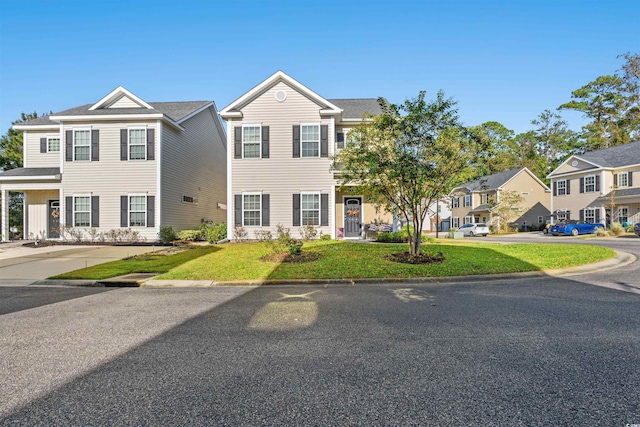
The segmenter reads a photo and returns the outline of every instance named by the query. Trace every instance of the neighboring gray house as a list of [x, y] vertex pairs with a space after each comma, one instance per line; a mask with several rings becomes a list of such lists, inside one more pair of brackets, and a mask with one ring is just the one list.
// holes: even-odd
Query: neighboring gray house
[[176, 230], [197, 228], [202, 220], [224, 221], [226, 217], [226, 135], [213, 101], [171, 102], [146, 102], [122, 87], [118, 87], [99, 101], [15, 125], [15, 129], [23, 131], [24, 151], [24, 167], [0, 173], [0, 191], [2, 198], [2, 239], [8, 238], [8, 192], [24, 192], [24, 237], [60, 238], [61, 226], [73, 227], [82, 231], [87, 239], [90, 228], [102, 233], [112, 229], [131, 228], [148, 240], [157, 240], [160, 226], [171, 226]]

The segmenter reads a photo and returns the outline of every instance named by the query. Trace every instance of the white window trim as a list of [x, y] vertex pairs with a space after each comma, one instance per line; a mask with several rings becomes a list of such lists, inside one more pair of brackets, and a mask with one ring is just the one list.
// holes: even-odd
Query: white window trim
[[[562, 196], [567, 195], [566, 192], [566, 185], [567, 181], [566, 179], [564, 180], [560, 180], [556, 181], [556, 196]], [[560, 189], [561, 191], [560, 184], [561, 183], [565, 184], [563, 185], [565, 186], [561, 189], [565, 192], [562, 194], [560, 194]]]
[[[583, 211], [584, 222], [590, 222], [595, 223], [596, 217], [596, 208], [585, 208]], [[587, 212], [590, 212], [592, 215], [592, 221], [588, 221], [590, 220], [587, 218]]]
[[[260, 192], [243, 192], [241, 193], [242, 197], [242, 201], [241, 199], [242, 207], [242, 227], [262, 227], [262, 193]], [[245, 225], [245, 221], [244, 196], [255, 195], [259, 196], [259, 213], [260, 211], [259, 218], [259, 225]]]
[[626, 209], [627, 215], [626, 214], [627, 220], [628, 223], [629, 219], [629, 207], [625, 205], [621, 206], [618, 206], [617, 209], [617, 217], [616, 215], [617, 223], [618, 221], [621, 225], [623, 222], [622, 220], [621, 222], [621, 214], [623, 209]]
[[538, 224], [543, 224], [544, 222], [544, 217], [542, 216], [538, 216]]
[[[584, 178], [584, 186], [583, 190], [585, 194], [586, 193], [596, 192], [596, 175], [586, 175]], [[593, 184], [587, 184], [587, 178], [593, 178]], [[593, 190], [587, 190], [587, 185], [593, 185]]]
[[[241, 137], [242, 145], [242, 159], [262, 159], [262, 124], [242, 124], [242, 133]], [[256, 126], [259, 130], [259, 137], [258, 144], [259, 148], [257, 157], [245, 157], [245, 144], [247, 144], [244, 140], [245, 128], [255, 128]], [[256, 144], [252, 142], [251, 144]]]
[[459, 217], [453, 217], [453, 222], [452, 227], [455, 228], [459, 228], [460, 224], [459, 226]]
[[469, 224], [473, 224], [474, 222], [474, 217], [472, 216], [466, 215], [463, 220], [464, 222], [463, 226], [464, 225]]
[[[617, 175], [617, 187], [620, 188], [624, 188], [629, 187], [628, 181], [629, 182], [628, 178], [629, 172], [627, 171], [623, 171], [625, 172], [619, 172]], [[626, 181], [625, 185], [621, 185], [620, 183], [620, 179], [622, 175], [624, 175], [626, 179]]]
[[[322, 217], [321, 219], [322, 211], [322, 198], [320, 192], [300, 192], [300, 223], [301, 227], [305, 227], [307, 225], [303, 225], [303, 202], [302, 200], [304, 195], [318, 195], [318, 224], [312, 224], [316, 227], [320, 227], [322, 222]], [[315, 209], [306, 209], [306, 211], [315, 211]], [[364, 199], [361, 199], [361, 210], [362, 206]], [[352, 197], [360, 197], [358, 196], [349, 196]]]
[[[73, 128], [72, 131], [73, 139], [72, 141], [73, 159], [74, 162], [90, 162], [91, 160], [91, 128]], [[89, 133], [89, 159], [85, 160], [77, 160], [76, 157], [76, 132], [81, 132], [84, 131], [88, 131]]]
[[[469, 194], [468, 194], [464, 196], [463, 207], [470, 207], [472, 203], [472, 196]], [[469, 200], [468, 204], [467, 205], [467, 200]]]
[[[300, 126], [300, 158], [320, 158], [321, 152], [321, 124], [319, 123], [301, 123]], [[304, 126], [314, 126], [318, 128], [318, 141], [317, 139], [318, 147], [318, 155], [316, 156], [303, 156], [303, 151], [302, 144], [303, 146], [302, 131], [302, 127]], [[311, 141], [306, 141], [309, 142]], [[346, 140], [345, 143], [346, 145]]]
[[[74, 194], [72, 197], [72, 227], [76, 228], [77, 227], [86, 227], [90, 228], [92, 223], [91, 204], [91, 199], [92, 195], [90, 194]], [[76, 198], [89, 198], [89, 225], [87, 226], [76, 226], [76, 213], [75, 204]], [[85, 211], [80, 211], [83, 212], [87, 212]]]
[[[47, 153], [60, 153], [61, 149], [62, 149], [61, 144], [62, 140], [59, 135], [55, 135], [57, 136], [48, 136], [46, 137], [47, 141]], [[51, 151], [50, 148], [50, 140], [53, 139], [58, 139], [58, 150], [56, 151]]]
[[[147, 219], [148, 205], [147, 194], [128, 194], [127, 203], [127, 218], [128, 216], [127, 225], [128, 228], [147, 228]], [[131, 197], [144, 197], [145, 202], [144, 219], [144, 226], [131, 226]], [[135, 211], [138, 212], [140, 211]]]
[[[139, 126], [134, 127], [129, 127], [127, 130], [127, 157], [128, 161], [147, 161], [147, 127]], [[144, 141], [143, 145], [144, 149], [144, 158], [140, 159], [131, 159], [131, 130], [143, 130], [144, 137]]]
[[[198, 205], [198, 199], [197, 197], [186, 194], [182, 194], [181, 197], [181, 202], [187, 204], [194, 205]], [[185, 197], [191, 198], [194, 201], [190, 202], [185, 200]]]

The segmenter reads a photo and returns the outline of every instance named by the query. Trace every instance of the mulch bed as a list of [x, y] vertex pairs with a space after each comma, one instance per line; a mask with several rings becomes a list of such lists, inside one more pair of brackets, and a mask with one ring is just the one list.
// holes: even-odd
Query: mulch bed
[[264, 256], [260, 259], [265, 262], [290, 263], [302, 263], [314, 261], [318, 260], [322, 258], [322, 254], [317, 252], [302, 252], [297, 254], [293, 254], [281, 253], [277, 254], [273, 253]]
[[427, 264], [443, 262], [445, 258], [441, 251], [435, 255], [423, 254], [416, 255], [412, 255], [408, 252], [402, 252], [400, 253], [395, 253], [388, 255], [388, 259], [392, 261], [397, 262], [409, 264]]

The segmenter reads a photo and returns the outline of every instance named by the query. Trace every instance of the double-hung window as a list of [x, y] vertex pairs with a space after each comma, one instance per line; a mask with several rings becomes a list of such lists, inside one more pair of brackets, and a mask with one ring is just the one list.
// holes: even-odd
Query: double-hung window
[[243, 226], [261, 226], [261, 194], [243, 194]]
[[301, 157], [319, 157], [320, 133], [320, 125], [301, 125]]
[[129, 195], [129, 227], [145, 227], [147, 214], [146, 209], [146, 195]]
[[452, 200], [452, 208], [458, 208], [459, 206], [459, 197], [454, 197]]
[[302, 218], [301, 225], [309, 225], [320, 226], [320, 194], [301, 194], [301, 214]]
[[465, 195], [464, 198], [464, 207], [468, 207], [471, 206], [471, 195]]
[[584, 192], [594, 192], [595, 190], [595, 176], [591, 175], [592, 176], [586, 176], [584, 179]]
[[261, 126], [253, 125], [246, 125], [242, 127], [243, 158], [260, 158], [261, 142]]
[[91, 223], [91, 196], [75, 196], [73, 199], [73, 223], [74, 227], [90, 227]]
[[129, 129], [129, 139], [128, 137], [129, 145], [128, 149], [129, 155], [129, 160], [146, 160], [146, 129], [142, 128], [143, 129]]
[[626, 187], [629, 185], [628, 182], [628, 172], [622, 172], [617, 174], [617, 186], [620, 187]]
[[473, 223], [473, 217], [471, 216], [465, 216], [464, 219], [464, 224], [468, 224]]
[[628, 222], [628, 207], [620, 207], [618, 210], [618, 222], [622, 224]]
[[458, 228], [459, 226], [459, 218], [457, 217], [453, 217], [453, 223], [452, 227], [454, 228]]
[[586, 208], [588, 209], [584, 209], [584, 221], [590, 223], [595, 223], [595, 209], [591, 208]]
[[74, 153], [74, 161], [89, 161], [91, 153], [91, 130], [75, 130], [74, 133], [73, 145]]
[[60, 138], [57, 137], [47, 138], [47, 151], [50, 152], [59, 152], [60, 150]]
[[481, 204], [487, 204], [489, 199], [489, 198], [488, 194], [482, 194], [481, 197]]
[[556, 182], [557, 195], [559, 196], [562, 195], [566, 195], [566, 180], [560, 180]]

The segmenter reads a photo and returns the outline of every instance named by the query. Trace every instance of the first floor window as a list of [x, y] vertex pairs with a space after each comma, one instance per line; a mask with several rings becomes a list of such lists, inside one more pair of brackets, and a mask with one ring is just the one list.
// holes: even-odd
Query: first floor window
[[561, 212], [563, 213], [558, 213], [556, 214], [556, 218], [557, 222], [562, 222], [566, 220], [568, 216], [566, 212]]
[[243, 196], [243, 226], [261, 226], [261, 194], [250, 194]]
[[47, 148], [48, 152], [59, 152], [60, 150], [60, 138], [48, 138], [47, 143], [48, 141], [48, 146]]
[[146, 227], [146, 196], [129, 196], [129, 227]]
[[73, 202], [73, 221], [74, 227], [89, 227], [91, 223], [91, 200], [90, 196], [75, 196]]
[[74, 161], [86, 161], [90, 160], [90, 152], [91, 148], [90, 143], [90, 130], [75, 130], [74, 133], [74, 138], [73, 142], [74, 146]]
[[301, 157], [319, 157], [319, 152], [320, 134], [319, 125], [301, 125]]
[[544, 221], [544, 220], [543, 216], [538, 216], [538, 224], [542, 224]]
[[618, 222], [622, 224], [626, 222], [628, 222], [628, 208], [626, 207], [620, 207], [618, 210]]
[[320, 194], [301, 194], [301, 209], [302, 219], [301, 223], [304, 227], [304, 225], [309, 225], [320, 226]]
[[457, 217], [453, 217], [453, 226], [454, 228], [458, 228], [459, 226], [459, 218]]
[[595, 176], [586, 176], [584, 179], [584, 192], [594, 192], [595, 190]]
[[566, 195], [566, 180], [559, 180], [561, 181], [557, 181], [556, 186], [557, 190], [557, 194], [558, 196], [562, 195]]
[[260, 158], [261, 156], [260, 150], [261, 138], [261, 126], [243, 126], [242, 130], [243, 152], [243, 158]]
[[589, 210], [589, 208], [584, 210], [584, 218], [585, 222], [594, 223], [595, 223], [595, 209], [591, 208]]
[[473, 222], [473, 217], [471, 216], [467, 216], [465, 217], [464, 218], [464, 224], [469, 224]]
[[129, 160], [146, 160], [146, 129], [129, 129]]

